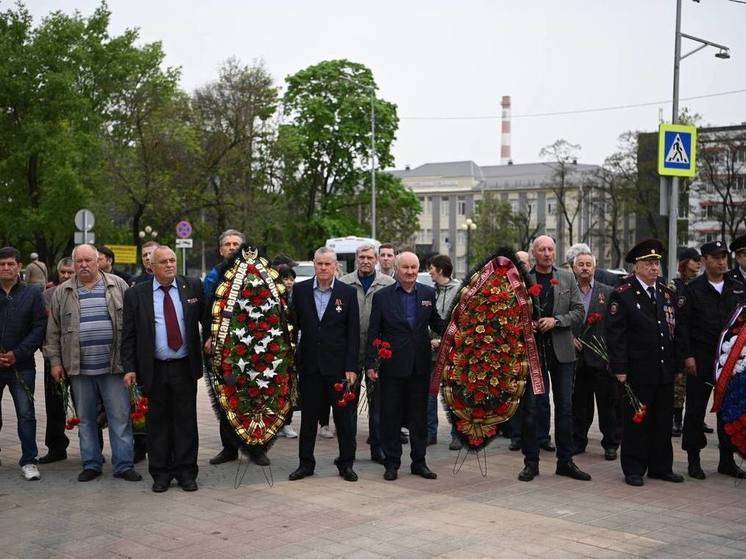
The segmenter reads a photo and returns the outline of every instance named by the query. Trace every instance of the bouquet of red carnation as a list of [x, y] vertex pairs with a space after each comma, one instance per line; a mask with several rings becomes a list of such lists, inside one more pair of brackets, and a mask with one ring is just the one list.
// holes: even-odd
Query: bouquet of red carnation
[[607, 346], [604, 338], [594, 335], [587, 339], [585, 337], [590, 327], [603, 320], [603, 313], [595, 312], [589, 314], [586, 320], [586, 327], [578, 340], [583, 345], [594, 353], [605, 362], [608, 363], [609, 359]]
[[633, 391], [630, 385], [626, 381], [623, 385], [625, 390], [625, 395], [633, 409], [634, 413], [632, 417], [632, 421], [637, 424], [641, 424], [644, 420], [648, 411], [648, 407], [646, 403], [641, 403], [639, 399]]
[[[372, 368], [378, 371], [382, 362], [391, 359], [393, 355], [390, 343], [386, 341], [377, 338], [373, 340], [372, 344], [376, 350], [376, 358]], [[373, 396], [376, 386], [375, 381], [368, 379], [366, 386], [366, 398], [360, 400], [360, 404], [359, 413], [364, 413], [370, 405], [370, 400]]]
[[65, 415], [66, 419], [65, 426], [65, 430], [71, 430], [81, 422], [77, 415], [71, 395], [69, 381], [66, 379], [62, 379], [58, 384], [63, 401], [63, 406], [65, 410]]
[[354, 386], [346, 380], [334, 383], [333, 390], [340, 396], [336, 403], [337, 407], [344, 408], [356, 400], [357, 396]]
[[131, 411], [130, 415], [134, 432], [135, 431], [141, 433], [145, 431], [147, 413], [149, 408], [148, 398], [142, 394], [139, 388], [136, 384], [131, 384], [129, 388], [130, 396]]

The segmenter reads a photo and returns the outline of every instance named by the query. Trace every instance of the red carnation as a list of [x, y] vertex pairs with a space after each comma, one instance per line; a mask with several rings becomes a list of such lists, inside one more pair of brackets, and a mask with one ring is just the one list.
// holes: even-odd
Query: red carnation
[[240, 376], [236, 379], [236, 383], [240, 386], [244, 386], [246, 384], [247, 380], [248, 379], [244, 376]]
[[350, 391], [345, 393], [343, 399], [347, 402], [351, 402], [355, 400], [356, 396], [354, 392]]
[[264, 372], [267, 368], [266, 364], [262, 362], [258, 362], [256, 366], [256, 370], [259, 372]]
[[550, 280], [550, 284], [553, 285], [559, 285], [560, 283], [559, 279], [553, 278]]
[[269, 325], [268, 322], [264, 321], [259, 324], [260, 329], [265, 330], [265, 331], [269, 329]]
[[340, 382], [338, 382], [333, 385], [333, 387], [335, 392], [342, 392], [344, 388], [344, 383]]
[[264, 389], [264, 393], [269, 396], [270, 396], [274, 395], [274, 391], [275, 391], [273, 386], [269, 385]]
[[528, 288], [528, 292], [531, 296], [535, 297], [539, 297], [541, 294], [543, 288], [542, 285], [538, 284], [534, 284]]
[[271, 314], [267, 319], [267, 320], [271, 325], [275, 325], [279, 323], [280, 320], [278, 316], [274, 314]]
[[477, 419], [482, 419], [486, 417], [486, 413], [484, 409], [478, 407], [473, 409], [472, 416]]
[[248, 319], [248, 314], [245, 312], [241, 312], [236, 316], [236, 320], [241, 323], [245, 323]]
[[249, 298], [251, 295], [251, 290], [249, 289], [243, 289], [241, 292], [242, 297], [245, 298]]
[[273, 353], [275, 353], [279, 352], [281, 348], [280, 347], [276, 342], [271, 342], [268, 346], [269, 351]]
[[337, 401], [338, 408], [339, 407], [344, 408], [347, 406], [348, 403], [344, 398]]
[[253, 386], [248, 389], [248, 395], [253, 398], [257, 397], [260, 393], [259, 388]]
[[229, 385], [225, 385], [223, 391], [226, 396], [227, 397], [231, 397], [235, 395], [236, 393], [236, 388], [233, 386]]
[[599, 322], [603, 319], [603, 315], [599, 312], [593, 312], [588, 315], [587, 320], [587, 325], [591, 325], [595, 324]]
[[247, 354], [248, 349], [244, 344], [240, 343], [235, 346], [235, 351], [239, 356], [243, 356]]
[[240, 400], [238, 397], [234, 395], [227, 399], [229, 404], [232, 409], [237, 409], [240, 404]]

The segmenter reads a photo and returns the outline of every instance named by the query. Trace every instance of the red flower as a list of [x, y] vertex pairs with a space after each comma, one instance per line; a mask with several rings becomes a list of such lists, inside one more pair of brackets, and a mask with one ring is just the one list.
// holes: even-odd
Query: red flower
[[338, 407], [345, 408], [348, 404], [348, 402], [343, 398], [336, 402]]
[[241, 292], [242, 297], [245, 298], [249, 298], [251, 295], [251, 290], [249, 289], [243, 289]]
[[553, 278], [550, 280], [550, 284], [553, 285], [559, 285], [560, 283], [559, 279]]
[[235, 395], [228, 398], [228, 400], [229, 406], [233, 409], [237, 409], [240, 404], [240, 399], [236, 396]]
[[356, 396], [354, 392], [350, 391], [345, 393], [343, 399], [347, 402], [351, 402], [355, 400]]
[[269, 325], [268, 322], [264, 321], [259, 324], [259, 328], [266, 331], [267, 330], [269, 329]]
[[239, 356], [243, 356], [247, 353], [248, 349], [244, 344], [240, 343], [235, 346], [235, 351]]
[[340, 382], [338, 382], [333, 385], [333, 387], [334, 391], [340, 393], [344, 390], [344, 383]]
[[259, 296], [265, 298], [265, 299], [269, 297], [271, 294], [271, 292], [270, 291], [266, 289], [263, 289], [259, 291]]
[[528, 288], [528, 292], [531, 296], [535, 297], [539, 297], [541, 294], [543, 288], [542, 285], [538, 284], [534, 284]]
[[279, 352], [281, 348], [280, 347], [276, 342], [271, 342], [268, 346], [269, 351], [273, 353], [275, 353]]
[[603, 317], [602, 313], [598, 312], [593, 312], [588, 315], [587, 320], [587, 325], [591, 325], [595, 324], [599, 322], [603, 319]]
[[387, 360], [391, 358], [393, 354], [391, 350], [381, 347], [378, 351], [378, 355], [380, 359]]
[[373, 340], [372, 345], [375, 347], [379, 347], [383, 341], [378, 338], [377, 338]]
[[244, 376], [240, 376], [236, 379], [236, 383], [240, 386], [244, 386], [246, 384], [247, 380], [248, 379]]
[[267, 320], [271, 325], [275, 325], [278, 324], [280, 320], [278, 316], [274, 314], [273, 314], [268, 317], [267, 316]]
[[248, 389], [248, 393], [249, 397], [254, 398], [258, 396], [260, 392], [259, 388], [254, 386], [253, 386]]
[[472, 415], [473, 417], [478, 419], [482, 419], [486, 417], [486, 413], [484, 409], [479, 407], [473, 409]]
[[236, 393], [236, 388], [233, 386], [229, 385], [225, 385], [223, 391], [225, 395], [229, 398], [235, 395]]
[[241, 323], [245, 323], [248, 319], [248, 314], [245, 312], [241, 312], [236, 316], [236, 320]]

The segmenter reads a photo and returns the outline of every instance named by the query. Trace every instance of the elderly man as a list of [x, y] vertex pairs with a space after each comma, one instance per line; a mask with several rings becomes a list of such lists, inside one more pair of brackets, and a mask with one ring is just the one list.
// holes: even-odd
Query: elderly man
[[[572, 431], [573, 427], [572, 404], [574, 369], [576, 358], [572, 331], [581, 325], [584, 317], [584, 309], [579, 289], [574, 276], [570, 273], [555, 267], [555, 242], [550, 236], [542, 235], [534, 241], [532, 248], [535, 265], [529, 272], [530, 277], [542, 288], [538, 300], [538, 317], [534, 325], [546, 381], [547, 377], [551, 379], [555, 416], [555, 433], [557, 448], [556, 474], [583, 481], [589, 481], [591, 476], [579, 469], [573, 461]], [[536, 425], [530, 416], [534, 414], [531, 391], [527, 386], [527, 395], [522, 403], [522, 450], [524, 454], [525, 468], [519, 473], [519, 481], [530, 481], [538, 474], [539, 450], [536, 438]]]
[[19, 251], [12, 246], [0, 249], [0, 332], [0, 400], [7, 385], [12, 396], [17, 418], [17, 428], [22, 453], [19, 463], [25, 480], [39, 480], [40, 476], [37, 465], [36, 422], [33, 396], [35, 377], [35, 368], [34, 353], [40, 347], [43, 340], [46, 323], [46, 318], [41, 289], [37, 286], [28, 285], [20, 280], [21, 260]]
[[[356, 289], [360, 318], [360, 348], [358, 360], [358, 372], [364, 372], [366, 346], [373, 296], [383, 288], [394, 283], [393, 279], [389, 276], [375, 270], [378, 259], [378, 255], [374, 245], [365, 244], [358, 247], [356, 251], [356, 270], [340, 278], [342, 282], [351, 285]], [[368, 395], [368, 419], [371, 460], [383, 464], [384, 458], [380, 438], [380, 400], [372, 382], [367, 382]]]
[[673, 457], [671, 438], [674, 376], [680, 369], [680, 357], [675, 334], [676, 322], [676, 311], [673, 292], [659, 278], [661, 259], [663, 255], [663, 245], [659, 240], [651, 239], [639, 243], [625, 255], [626, 262], [634, 265], [634, 274], [613, 291], [609, 300], [605, 329], [610, 368], [621, 384], [628, 383], [638, 400], [648, 408], [643, 414], [627, 399], [624, 406], [624, 421], [621, 448], [621, 464], [626, 483], [633, 486], [643, 486], [646, 470], [648, 478], [681, 483], [684, 477], [672, 471]]
[[[682, 447], [688, 454], [688, 473], [690, 477], [701, 480], [706, 477], [700, 462], [700, 451], [708, 444], [703, 429], [704, 419], [714, 380], [713, 364], [717, 358], [720, 336], [737, 307], [746, 300], [746, 288], [727, 274], [727, 246], [719, 240], [702, 245], [701, 251], [705, 269], [704, 274], [692, 280], [677, 292], [676, 298], [679, 315], [677, 334], [684, 360], [684, 369], [687, 376], [686, 391], [686, 410], [683, 430]], [[723, 423], [718, 413], [717, 423], [720, 459], [718, 467], [718, 473], [742, 479], [746, 474], [734, 461], [734, 448], [723, 430]]]
[[102, 474], [103, 457], [98, 435], [97, 413], [99, 398], [103, 401], [107, 414], [109, 437], [111, 447], [114, 476], [129, 481], [141, 481], [141, 476], [133, 467], [134, 452], [128, 388], [125, 384], [120, 357], [123, 300], [127, 285], [121, 278], [99, 271], [97, 250], [92, 245], [78, 245], [72, 252], [75, 276], [58, 286], [51, 300], [44, 354], [50, 360], [52, 378], [59, 382], [68, 377], [72, 386], [76, 409], [80, 420], [79, 429], [80, 449], [83, 468], [77, 481], [89, 482]]
[[299, 338], [296, 356], [302, 405], [301, 428], [299, 443], [299, 467], [288, 476], [290, 481], [300, 480], [315, 473], [314, 449], [318, 423], [321, 414], [328, 414], [328, 404], [332, 402], [333, 419], [336, 427], [339, 450], [339, 456], [335, 461], [340, 476], [346, 481], [354, 482], [359, 479], [353, 468], [355, 453], [354, 402], [350, 405], [345, 401], [340, 405], [341, 396], [334, 386], [346, 382], [346, 392], [353, 388], [357, 380], [360, 319], [356, 289], [334, 278], [338, 266], [336, 254], [333, 250], [321, 246], [314, 254], [314, 279], [294, 285], [292, 312]]
[[196, 491], [198, 440], [196, 405], [197, 381], [202, 376], [203, 366], [199, 325], [203, 310], [202, 286], [200, 279], [176, 275], [176, 255], [168, 246], [159, 246], [152, 254], [151, 261], [153, 280], [138, 284], [125, 294], [122, 342], [122, 359], [126, 373], [125, 380], [130, 385], [139, 381], [149, 398], [149, 412], [147, 418], [147, 443], [149, 459], [149, 472], [153, 480], [152, 490], [157, 493], [166, 492], [174, 477], [184, 491]]
[[[373, 380], [380, 380], [379, 390], [381, 401], [381, 432], [385, 462], [384, 480], [391, 481], [397, 479], [401, 461], [402, 449], [400, 430], [403, 425], [409, 426], [411, 450], [411, 473], [427, 479], [434, 479], [438, 476], [429, 469], [426, 463], [427, 433], [426, 422], [431, 366], [430, 328], [440, 334], [443, 329], [443, 322], [438, 314], [434, 288], [416, 282], [419, 269], [419, 260], [413, 252], [403, 252], [397, 256], [396, 267], [397, 283], [386, 287], [374, 295], [368, 334], [366, 358], [367, 375]], [[380, 364], [380, 370], [376, 370], [377, 350], [373, 343], [378, 338], [391, 344], [392, 358]]]
[[[47, 454], [39, 458], [39, 464], [53, 463], [67, 458], [66, 450], [69, 444], [69, 440], [65, 433], [66, 414], [59, 392], [58, 384], [51, 375], [51, 367], [49, 360], [44, 358], [44, 390], [46, 417], [45, 444], [48, 449]], [[47, 289], [42, 293], [48, 315], [52, 297], [58, 286], [73, 277], [75, 273], [72, 257], [64, 257], [58, 263], [56, 269], [58, 282]]]
[[607, 372], [607, 363], [594, 348], [600, 348], [603, 341], [603, 326], [608, 300], [613, 289], [594, 279], [596, 259], [589, 251], [578, 253], [573, 260], [573, 271], [577, 280], [585, 313], [585, 319], [581, 325], [573, 329], [574, 344], [577, 355], [573, 401], [573, 429], [574, 455], [585, 452], [588, 441], [588, 432], [593, 421], [594, 411], [594, 395], [599, 417], [599, 426], [603, 437], [601, 442], [606, 460], [616, 460], [619, 442], [616, 438], [616, 406], [618, 399], [617, 381]]

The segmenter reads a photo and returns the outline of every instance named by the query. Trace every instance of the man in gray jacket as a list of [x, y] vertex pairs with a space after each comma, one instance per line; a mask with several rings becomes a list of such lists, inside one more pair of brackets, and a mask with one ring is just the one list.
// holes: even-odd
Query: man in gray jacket
[[77, 481], [88, 482], [101, 475], [103, 460], [98, 436], [97, 405], [100, 397], [106, 410], [114, 476], [129, 481], [139, 481], [143, 479], [133, 466], [134, 453], [128, 388], [124, 385], [124, 374], [120, 357], [123, 299], [127, 284], [120, 277], [99, 271], [97, 250], [92, 245], [79, 245], [72, 252], [75, 276], [58, 286], [51, 299], [44, 350], [45, 357], [50, 361], [52, 376], [57, 383], [68, 377], [72, 385], [77, 413], [80, 420], [79, 428], [80, 450], [83, 467]]
[[[591, 476], [578, 468], [572, 460], [573, 453], [572, 432], [573, 426], [572, 403], [575, 357], [572, 329], [582, 325], [585, 313], [578, 286], [573, 274], [555, 267], [555, 242], [550, 236], [542, 235], [535, 240], [532, 247], [535, 265], [529, 272], [531, 278], [542, 289], [535, 301], [538, 312], [534, 324], [534, 330], [543, 368], [547, 371], [550, 379], [555, 411], [555, 435], [557, 447], [557, 459], [556, 474], [584, 481], [590, 480]], [[528, 383], [519, 412], [523, 418], [522, 449], [524, 454], [525, 468], [519, 473], [519, 481], [530, 481], [539, 473], [538, 464], [539, 459], [532, 389]]]
[[[358, 247], [356, 253], [356, 270], [340, 278], [341, 281], [356, 288], [360, 319], [360, 347], [358, 363], [359, 370], [364, 372], [365, 353], [367, 348], [367, 338], [373, 295], [384, 287], [394, 283], [394, 278], [375, 270], [378, 262], [378, 255], [374, 245], [365, 244]], [[374, 383], [368, 381], [366, 376], [366, 385], [368, 392], [368, 411], [369, 441], [371, 452], [371, 458], [374, 462], [383, 463], [384, 456], [380, 440], [380, 406]]]

